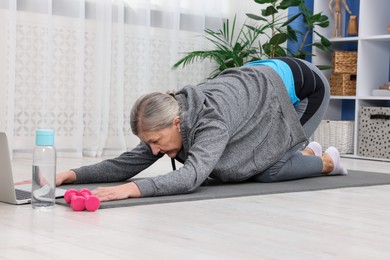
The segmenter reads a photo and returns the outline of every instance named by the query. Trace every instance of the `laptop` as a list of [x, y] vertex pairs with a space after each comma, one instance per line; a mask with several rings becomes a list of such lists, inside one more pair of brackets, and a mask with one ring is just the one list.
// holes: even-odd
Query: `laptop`
[[[31, 203], [31, 184], [15, 185], [14, 184], [11, 162], [9, 152], [7, 137], [4, 132], [0, 132], [0, 201], [6, 203], [18, 205]], [[63, 197], [66, 191], [65, 189], [55, 188], [55, 194], [56, 198]]]

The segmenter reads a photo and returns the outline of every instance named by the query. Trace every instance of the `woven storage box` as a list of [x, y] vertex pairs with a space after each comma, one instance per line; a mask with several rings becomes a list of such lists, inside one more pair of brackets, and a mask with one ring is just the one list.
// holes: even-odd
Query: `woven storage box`
[[313, 139], [321, 144], [324, 149], [330, 146], [334, 146], [338, 149], [340, 153], [349, 154], [354, 152], [354, 121], [342, 121], [322, 120], [319, 126], [313, 135]]
[[359, 139], [358, 154], [366, 157], [383, 158], [390, 159], [390, 108], [386, 107], [361, 107], [360, 111], [359, 128]]
[[331, 95], [348, 96], [352, 96], [356, 95], [356, 75], [348, 74], [333, 74], [330, 76], [330, 80], [329, 82], [331, 91]]
[[334, 51], [332, 55], [333, 71], [335, 73], [357, 74], [357, 52], [353, 51]]

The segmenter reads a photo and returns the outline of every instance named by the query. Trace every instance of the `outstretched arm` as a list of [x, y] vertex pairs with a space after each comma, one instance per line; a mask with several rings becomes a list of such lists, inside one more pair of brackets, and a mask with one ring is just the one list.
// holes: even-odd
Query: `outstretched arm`
[[[99, 163], [72, 170], [65, 171], [57, 174], [56, 179], [56, 184], [57, 186], [68, 183], [87, 183], [123, 181], [128, 179], [134, 176], [152, 164], [158, 159], [162, 157], [162, 154], [155, 156], [145, 142], [140, 144], [131, 151], [122, 154], [116, 158], [103, 161]], [[100, 187], [92, 191], [93, 194], [100, 198], [101, 201], [115, 200], [140, 197], [141, 193], [137, 185], [133, 181], [122, 185], [107, 187]]]
[[343, 0], [343, 3], [346, 9], [349, 14], [353, 14], [352, 13], [348, 6], [346, 2], [346, 0]]
[[[132, 198], [136, 198], [141, 196], [140, 190], [136, 184], [132, 182], [126, 184], [108, 187], [99, 187], [92, 191], [92, 194], [98, 197], [102, 201], [118, 200], [123, 199]], [[74, 183], [76, 180], [76, 173], [71, 170], [60, 173], [56, 175], [56, 186], [63, 184], [68, 183]]]
[[57, 185], [68, 183], [74, 183], [78, 184], [87, 183], [102, 183], [124, 181], [133, 177], [151, 165], [157, 160], [163, 156], [162, 154], [154, 155], [147, 144], [142, 142], [136, 147], [128, 152], [126, 152], [115, 158], [102, 161], [102, 162], [74, 169], [64, 172], [58, 174], [56, 181]]

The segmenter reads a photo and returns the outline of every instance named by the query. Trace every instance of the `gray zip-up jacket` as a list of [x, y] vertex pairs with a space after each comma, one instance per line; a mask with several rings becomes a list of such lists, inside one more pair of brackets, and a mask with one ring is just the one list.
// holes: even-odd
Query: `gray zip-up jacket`
[[[282, 80], [274, 70], [265, 66], [244, 67], [225, 70], [216, 78], [198, 86], [186, 86], [175, 94], [180, 106], [181, 130], [183, 142], [183, 148], [176, 158], [184, 163], [180, 169], [158, 176], [133, 181], [139, 188], [143, 197], [179, 194], [192, 192], [197, 188], [209, 177], [228, 182], [240, 182], [260, 173], [281, 159], [285, 152], [294, 146], [307, 140], [304, 132]], [[78, 183], [124, 181], [134, 176], [161, 158], [164, 154], [154, 155], [147, 143], [141, 142], [136, 148], [113, 159], [105, 160], [100, 163], [75, 169]]]

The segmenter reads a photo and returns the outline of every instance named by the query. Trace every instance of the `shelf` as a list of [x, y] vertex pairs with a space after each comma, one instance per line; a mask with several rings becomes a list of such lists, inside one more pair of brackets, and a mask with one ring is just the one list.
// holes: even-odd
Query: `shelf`
[[329, 41], [332, 42], [355, 42], [359, 40], [360, 38], [356, 36], [357, 37], [347, 37], [333, 38], [329, 38]]
[[333, 38], [329, 38], [329, 41], [332, 42], [336, 43], [339, 42], [356, 42], [360, 40], [369, 41], [369, 40], [378, 41], [390, 41], [390, 34], [386, 34], [382, 35], [378, 35], [362, 37], [363, 36], [347, 37]]
[[390, 34], [387, 34], [383, 35], [378, 35], [365, 37], [361, 37], [358, 39], [365, 41], [372, 41], [370, 40], [377, 41], [389, 41], [390, 43]]
[[[330, 18], [330, 26], [326, 28], [319, 28], [320, 35], [328, 36], [334, 51], [357, 51], [356, 95], [352, 96], [337, 96], [331, 95], [329, 104], [323, 120], [348, 120], [355, 119], [354, 126], [354, 150], [352, 154], [343, 154], [342, 157], [349, 158], [390, 162], [390, 159], [366, 157], [359, 155], [359, 137], [360, 125], [359, 118], [362, 111], [361, 107], [381, 107], [390, 108], [390, 96], [373, 96], [372, 91], [390, 80], [390, 35], [387, 31], [387, 26], [390, 22], [389, 16], [390, 4], [389, 0], [356, 0], [347, 2], [354, 15], [358, 16], [359, 35], [349, 37], [331, 38], [333, 31], [334, 19], [328, 8], [329, 1], [314, 1], [314, 13], [322, 12]], [[332, 54], [314, 49], [313, 53], [312, 62], [316, 65], [332, 65]], [[342, 14], [343, 19], [341, 32], [345, 33], [349, 16], [346, 12], [344, 7]], [[330, 69], [322, 72], [329, 79], [332, 72]], [[388, 134], [384, 132], [382, 137], [387, 140]], [[319, 41], [318, 37], [313, 37], [315, 42]], [[373, 137], [373, 139], [377, 139], [377, 136]]]
[[344, 99], [355, 100], [356, 98], [356, 96], [335, 96], [333, 95], [329, 98], [333, 99], [337, 99], [344, 100]]
[[390, 96], [358, 96], [360, 97], [356, 97], [356, 99], [365, 100], [390, 100]]
[[340, 100], [390, 100], [390, 96], [337, 96], [333, 95], [329, 97], [331, 98], [329, 99]]

